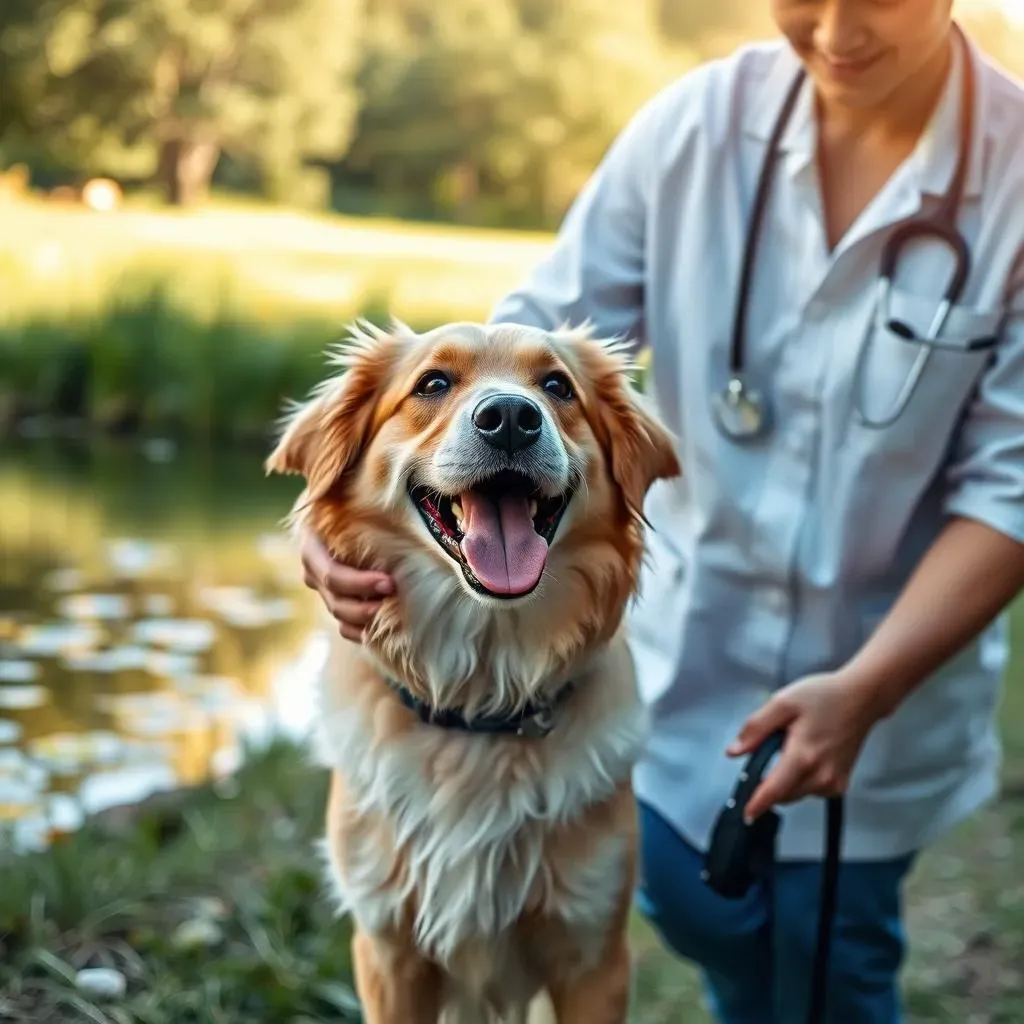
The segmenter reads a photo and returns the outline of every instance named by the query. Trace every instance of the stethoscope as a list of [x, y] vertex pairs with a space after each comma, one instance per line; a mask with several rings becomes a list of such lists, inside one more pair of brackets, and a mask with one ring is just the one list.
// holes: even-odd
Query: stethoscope
[[[972, 137], [974, 83], [970, 55], [965, 52], [960, 121], [961, 129], [957, 163], [952, 180], [937, 209], [930, 216], [913, 216], [894, 226], [882, 252], [877, 293], [878, 309], [887, 328], [903, 341], [918, 343], [920, 349], [905, 381], [889, 412], [880, 419], [870, 418], [863, 410], [861, 377], [868, 342], [860, 347], [854, 373], [857, 416], [865, 426], [880, 428], [893, 424], [906, 408], [935, 349], [940, 348], [972, 351], [993, 346], [997, 339], [988, 337], [964, 344], [948, 344], [939, 337], [951, 310], [963, 291], [970, 270], [970, 251], [956, 224], [963, 193]], [[772, 404], [767, 394], [746, 382], [744, 371], [745, 324], [753, 265], [780, 141], [799, 95], [806, 71], [801, 67], [793, 81], [772, 131], [759, 178], [752, 215], [745, 242], [739, 290], [734, 314], [730, 353], [730, 379], [721, 392], [712, 395], [712, 411], [718, 427], [727, 438], [740, 443], [764, 436], [772, 427]], [[955, 257], [955, 267], [926, 335], [922, 337], [907, 323], [890, 317], [890, 288], [900, 253], [906, 243], [929, 237], [947, 244]]]

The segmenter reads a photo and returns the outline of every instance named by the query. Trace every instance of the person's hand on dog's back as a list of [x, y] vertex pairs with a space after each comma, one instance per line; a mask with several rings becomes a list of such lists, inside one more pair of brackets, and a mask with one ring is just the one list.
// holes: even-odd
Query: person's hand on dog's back
[[393, 592], [394, 584], [390, 577], [383, 573], [362, 571], [343, 564], [334, 558], [320, 539], [312, 530], [304, 529], [300, 549], [305, 585], [317, 593], [330, 613], [338, 621], [342, 637], [361, 643], [363, 630], [378, 609], [383, 597]]

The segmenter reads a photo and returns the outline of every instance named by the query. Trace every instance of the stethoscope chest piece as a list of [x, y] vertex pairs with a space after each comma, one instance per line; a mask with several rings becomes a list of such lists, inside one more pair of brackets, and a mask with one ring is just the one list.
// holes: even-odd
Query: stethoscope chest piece
[[723, 389], [712, 396], [712, 412], [719, 430], [728, 438], [735, 441], [752, 441], [767, 433], [771, 425], [771, 411], [767, 396], [761, 391], [746, 384], [740, 376], [734, 375]]

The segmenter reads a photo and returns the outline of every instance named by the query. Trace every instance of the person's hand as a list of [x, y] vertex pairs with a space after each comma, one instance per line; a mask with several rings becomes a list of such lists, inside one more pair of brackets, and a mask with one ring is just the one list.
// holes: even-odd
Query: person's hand
[[751, 822], [777, 804], [791, 803], [807, 796], [833, 797], [844, 793], [864, 742], [871, 729], [881, 717], [876, 696], [871, 688], [851, 673], [839, 671], [807, 676], [781, 689], [744, 723], [735, 740], [727, 749], [727, 755], [735, 757], [748, 755], [773, 733], [785, 729], [786, 739], [777, 760], [748, 801], [745, 817]]
[[358, 570], [336, 561], [321, 540], [312, 530], [306, 529], [302, 535], [300, 550], [305, 585], [317, 593], [330, 613], [338, 621], [340, 634], [351, 641], [361, 642], [364, 628], [379, 608], [383, 598], [394, 591], [394, 582], [388, 575], [378, 572]]

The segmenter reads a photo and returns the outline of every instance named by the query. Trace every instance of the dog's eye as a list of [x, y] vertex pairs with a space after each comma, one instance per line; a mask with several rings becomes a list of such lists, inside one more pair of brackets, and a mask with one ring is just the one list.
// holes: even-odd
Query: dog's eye
[[442, 393], [450, 388], [451, 382], [445, 374], [435, 370], [431, 370], [422, 375], [415, 386], [414, 393], [419, 396], [428, 397]]
[[572, 386], [567, 376], [563, 373], [555, 371], [549, 374], [543, 381], [542, 386], [545, 391], [562, 400], [567, 400], [573, 398], [573, 391]]

